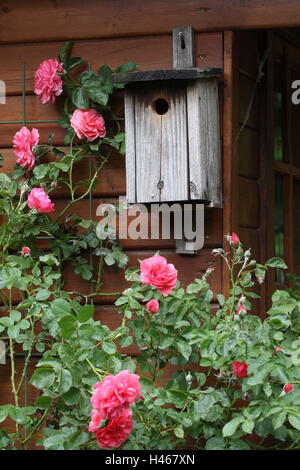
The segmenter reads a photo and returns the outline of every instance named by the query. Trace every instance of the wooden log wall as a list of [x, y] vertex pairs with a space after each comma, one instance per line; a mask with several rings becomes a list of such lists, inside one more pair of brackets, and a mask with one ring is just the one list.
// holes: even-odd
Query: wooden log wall
[[[197, 2], [191, 1], [181, 6], [181, 11], [174, 9], [171, 2], [167, 1], [141, 4], [131, 0], [126, 7], [127, 22], [121, 21], [123, 27], [115, 27], [125, 11], [120, 7], [124, 2], [98, 2], [89, 0], [82, 10], [82, 3], [76, 0], [59, 2], [51, 1], [35, 2], [31, 0], [27, 2], [16, 1], [0, 2], [0, 79], [6, 82], [7, 101], [5, 105], [0, 105], [0, 121], [22, 120], [22, 63], [26, 65], [26, 120], [56, 120], [60, 115], [61, 99], [57, 99], [54, 105], [44, 106], [33, 93], [34, 72], [43, 60], [57, 57], [61, 46], [65, 40], [71, 39], [75, 41], [72, 56], [81, 56], [92, 62], [92, 68], [96, 70], [105, 63], [114, 69], [123, 62], [136, 61], [139, 65], [140, 70], [172, 68], [172, 29], [177, 26], [192, 24], [191, 12]], [[129, 258], [129, 266], [138, 266], [138, 260], [152, 256], [157, 250], [177, 267], [180, 281], [185, 285], [202, 275], [209, 266], [216, 267], [211, 279], [211, 287], [217, 293], [222, 292], [227, 286], [223, 278], [223, 268], [219, 259], [211, 255], [211, 249], [223, 246], [223, 209], [205, 209], [205, 246], [198, 255], [176, 255], [174, 240], [126, 240], [121, 241]], [[119, 195], [125, 195], [125, 158], [114, 154], [100, 175], [93, 197], [93, 217], [96, 221], [96, 207], [103, 201], [116, 201]], [[195, 65], [206, 67], [223, 67], [223, 32], [197, 32], [195, 36]], [[12, 171], [16, 158], [12, 150], [12, 138], [22, 125], [0, 124], [0, 151], [4, 156], [2, 172]], [[114, 329], [122, 323], [112, 297], [99, 297], [96, 301], [96, 318]], [[129, 286], [124, 277], [124, 271], [111, 267], [105, 267], [103, 277], [103, 292], [120, 291]], [[54, 133], [54, 144], [63, 145], [64, 130], [53, 124], [28, 124], [28, 127], [38, 127], [41, 137], [40, 142], [45, 144], [50, 133]], [[12, 401], [10, 382], [10, 366], [0, 366], [0, 405]], [[89, 292], [89, 283], [75, 275], [71, 266], [65, 266], [65, 289]], [[223, 141], [223, 91], [227, 95], [231, 78], [229, 73], [225, 87], [221, 78], [219, 87], [220, 99], [221, 145]], [[67, 196], [61, 188], [52, 195], [57, 214], [67, 203]], [[87, 218], [89, 214], [89, 198], [81, 201], [71, 210]], [[80, 162], [74, 172], [74, 179], [82, 179], [88, 175], [87, 162]], [[170, 8], [174, 15], [165, 27], [160, 20], [162, 13], [169, 18]], [[125, 351], [134, 356], [138, 353], [137, 349], [134, 345]], [[29, 403], [33, 402], [35, 398], [31, 387], [29, 391]], [[224, 156], [229, 163], [231, 156], [227, 146]], [[102, 16], [104, 3], [107, 7], [106, 15]], [[230, 198], [225, 197], [225, 206], [230, 204]], [[22, 365], [23, 358], [18, 358], [18, 368]], [[232, 97], [227, 96], [227, 103], [231, 106]], [[138, 22], [141, 17], [149, 24]], [[95, 260], [95, 273], [97, 269], [97, 260]]]

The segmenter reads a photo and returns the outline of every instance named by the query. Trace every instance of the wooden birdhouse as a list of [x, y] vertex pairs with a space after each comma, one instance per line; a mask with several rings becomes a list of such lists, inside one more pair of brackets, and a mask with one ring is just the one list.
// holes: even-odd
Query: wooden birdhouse
[[199, 201], [211, 207], [222, 207], [222, 183], [218, 91], [217, 77], [223, 73], [221, 68], [194, 68], [194, 44], [193, 31], [190, 26], [173, 30], [173, 69], [165, 70], [140, 71], [113, 75], [112, 80], [116, 83], [125, 83], [125, 113], [127, 202], [132, 203], [150, 203], [184, 201]]

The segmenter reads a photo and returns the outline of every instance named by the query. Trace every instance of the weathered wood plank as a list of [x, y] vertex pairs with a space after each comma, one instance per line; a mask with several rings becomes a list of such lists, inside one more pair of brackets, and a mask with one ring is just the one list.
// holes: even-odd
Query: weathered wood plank
[[221, 162], [219, 114], [218, 95], [218, 88], [216, 80], [200, 80], [191, 83], [187, 87], [188, 132], [189, 158], [190, 189], [191, 199], [206, 201], [210, 201], [208, 205], [212, 207], [222, 207], [222, 185]]
[[195, 60], [194, 41], [194, 29], [190, 26], [186, 26], [182, 27], [178, 27], [173, 29], [173, 68], [177, 69], [184, 68], [190, 68], [194, 67]]
[[154, 101], [162, 96], [161, 86], [156, 86], [146, 87], [141, 84], [133, 89], [136, 96], [135, 101], [135, 124], [136, 178], [136, 202], [158, 202], [160, 199], [160, 191], [157, 185], [160, 180], [160, 162], [162, 149], [161, 148], [161, 116], [155, 112], [152, 106]]
[[189, 199], [188, 180], [188, 161], [187, 138], [187, 129], [186, 94], [185, 85], [172, 84], [167, 87], [163, 88], [161, 94], [168, 103], [169, 107], [169, 111], [161, 116], [161, 144], [160, 148], [161, 168], [161, 173], [160, 178], [163, 183], [163, 186], [160, 192], [160, 201], [179, 201]]
[[295, 27], [300, 25], [299, 10], [299, 3], [294, 0], [246, 0], [242, 2], [233, 0], [211, 0], [203, 4], [196, 0], [154, 0], [142, 3], [138, 0], [116, 0], [112, 2], [108, 0], [89, 0], [83, 5], [80, 0], [65, 0], [55, 4], [50, 0], [45, 0], [38, 2], [31, 0], [24, 2], [17, 0], [11, 0], [3, 4], [0, 16], [0, 39], [1, 43], [33, 42], [68, 39], [88, 39], [103, 37], [112, 37], [168, 33], [179, 24], [192, 25], [196, 31], [208, 31], [257, 28]]
[[126, 150], [126, 197], [128, 203], [134, 203], [137, 201], [136, 194], [136, 147], [135, 140], [136, 136], [135, 129], [135, 98], [134, 91], [130, 89], [127, 89], [124, 94], [125, 110], [125, 128]]

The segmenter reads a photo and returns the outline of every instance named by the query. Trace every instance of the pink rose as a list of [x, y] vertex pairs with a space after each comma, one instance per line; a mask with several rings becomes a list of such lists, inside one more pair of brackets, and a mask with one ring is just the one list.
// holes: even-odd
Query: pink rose
[[35, 166], [35, 158], [32, 150], [34, 146], [38, 145], [39, 139], [39, 134], [38, 130], [34, 128], [30, 131], [27, 127], [22, 127], [15, 135], [13, 139], [13, 148], [14, 152], [17, 157], [17, 162], [21, 167], [26, 168], [30, 170]]
[[106, 376], [103, 382], [99, 382], [94, 385], [95, 390], [91, 398], [91, 403], [93, 408], [99, 411], [102, 418], [106, 420], [118, 418], [122, 413], [124, 407], [128, 408], [130, 403], [134, 403], [136, 399], [140, 396], [141, 388], [138, 375], [134, 374], [127, 370], [125, 370], [114, 376], [110, 375]]
[[97, 431], [102, 420], [101, 414], [97, 410], [93, 409], [91, 414], [92, 414], [91, 420], [89, 426], [89, 431], [94, 433], [97, 432]]
[[278, 351], [282, 351], [282, 348], [278, 346], [274, 348], [276, 349], [275, 350], [278, 352]]
[[98, 446], [105, 449], [109, 449], [114, 448], [119, 446], [127, 439], [130, 434], [132, 430], [133, 422], [131, 418], [132, 414], [130, 409], [126, 408], [118, 418], [111, 420], [107, 426], [99, 429], [96, 433], [97, 440]]
[[159, 302], [157, 300], [153, 299], [151, 300], [146, 304], [146, 308], [147, 308], [149, 312], [154, 313], [156, 313], [158, 311], [159, 307]]
[[289, 383], [285, 385], [284, 388], [284, 392], [287, 393], [291, 392], [293, 389], [293, 385], [290, 383]]
[[240, 241], [237, 235], [233, 232], [230, 238], [230, 243], [232, 243], [235, 247], [239, 242], [240, 244]]
[[141, 283], [153, 286], [159, 289], [162, 295], [166, 296], [170, 294], [176, 285], [177, 277], [177, 271], [173, 264], [168, 264], [166, 259], [161, 256], [154, 256], [143, 260], [140, 266], [141, 272], [140, 279]]
[[86, 110], [76, 109], [71, 118], [70, 123], [72, 127], [75, 131], [79, 139], [87, 138], [90, 142], [94, 140], [99, 137], [103, 138], [106, 134], [105, 122], [103, 116], [97, 113], [95, 109], [90, 108]]
[[43, 104], [47, 104], [51, 101], [52, 105], [55, 101], [55, 97], [61, 95], [63, 90], [63, 83], [61, 78], [58, 74], [63, 73], [63, 63], [59, 63], [57, 59], [49, 59], [42, 62], [35, 73], [34, 91], [42, 102]]
[[31, 254], [31, 252], [30, 248], [26, 247], [23, 247], [22, 249], [22, 253], [26, 258], [26, 256], [30, 256]]
[[242, 305], [239, 305], [237, 312], [237, 314], [244, 313], [246, 314], [247, 312], [246, 308]]
[[248, 366], [247, 364], [243, 362], [241, 363], [237, 361], [235, 361], [232, 363], [233, 371], [234, 375], [238, 378], [243, 378], [248, 376], [247, 373]]
[[31, 209], [35, 208], [40, 214], [48, 214], [54, 211], [54, 205], [51, 201], [49, 197], [44, 191], [43, 189], [39, 188], [33, 188], [29, 194], [28, 196], [27, 203], [28, 207]]

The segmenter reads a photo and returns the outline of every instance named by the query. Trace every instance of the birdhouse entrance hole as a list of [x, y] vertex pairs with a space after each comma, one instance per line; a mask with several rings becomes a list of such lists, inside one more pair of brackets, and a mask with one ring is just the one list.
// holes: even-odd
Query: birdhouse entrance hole
[[162, 115], [166, 114], [168, 112], [169, 106], [168, 102], [166, 99], [162, 98], [157, 98], [153, 103], [153, 108], [157, 114]]

